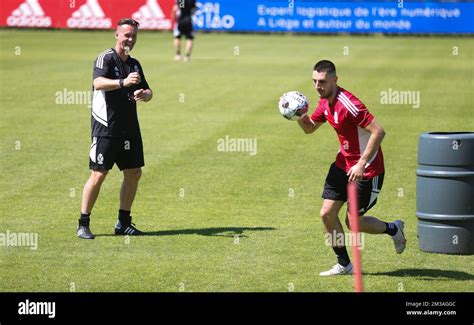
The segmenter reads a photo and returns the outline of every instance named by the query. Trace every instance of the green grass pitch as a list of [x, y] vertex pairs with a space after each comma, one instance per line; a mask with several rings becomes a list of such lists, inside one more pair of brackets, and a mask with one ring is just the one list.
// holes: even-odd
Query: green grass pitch
[[[313, 135], [305, 135], [295, 123], [282, 118], [277, 109], [278, 96], [289, 90], [300, 90], [309, 97], [312, 111], [318, 100], [311, 81], [312, 68], [317, 59], [332, 59], [338, 67], [339, 84], [351, 91], [364, 102], [387, 131], [383, 145], [386, 167], [385, 183], [378, 201], [371, 214], [388, 221], [400, 218], [406, 221], [408, 247], [402, 255], [396, 255], [391, 239], [386, 235], [366, 235], [362, 252], [365, 290], [379, 292], [423, 292], [472, 291], [474, 280], [472, 257], [424, 253], [418, 249], [415, 209], [415, 189], [418, 135], [426, 131], [473, 130], [473, 39], [454, 37], [397, 37], [198, 34], [191, 63], [173, 62], [172, 36], [168, 33], [142, 32], [132, 55], [140, 60], [155, 95], [150, 103], [140, 104], [138, 109], [145, 149], [145, 166], [132, 213], [138, 227], [155, 235], [129, 239], [112, 235], [118, 207], [118, 194], [122, 176], [116, 166], [109, 174], [92, 215], [91, 230], [99, 236], [93, 241], [78, 240], [76, 231], [83, 186], [88, 177], [88, 153], [90, 142], [90, 111], [86, 104], [58, 105], [55, 100], [57, 91], [90, 91], [93, 59], [101, 52], [114, 44], [113, 32], [25, 31], [2, 29], [0, 33], [0, 206], [0, 231], [38, 233], [38, 250], [22, 247], [0, 247], [1, 291], [86, 291], [287, 292], [353, 292], [353, 279], [349, 276], [321, 278], [318, 273], [332, 266], [336, 260], [332, 250], [325, 245], [323, 227], [319, 214], [324, 179], [339, 147], [334, 131], [327, 124]], [[420, 107], [381, 104], [381, 91], [420, 91]], [[217, 151], [218, 140], [227, 137], [257, 139], [257, 153]]]

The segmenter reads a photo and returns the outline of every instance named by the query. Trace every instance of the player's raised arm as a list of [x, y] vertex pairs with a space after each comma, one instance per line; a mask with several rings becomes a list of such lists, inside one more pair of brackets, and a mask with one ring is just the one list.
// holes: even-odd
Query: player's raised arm
[[303, 130], [305, 133], [306, 134], [310, 134], [316, 131], [323, 123], [319, 122], [313, 123], [309, 116], [305, 114], [299, 119], [297, 121], [299, 125]]

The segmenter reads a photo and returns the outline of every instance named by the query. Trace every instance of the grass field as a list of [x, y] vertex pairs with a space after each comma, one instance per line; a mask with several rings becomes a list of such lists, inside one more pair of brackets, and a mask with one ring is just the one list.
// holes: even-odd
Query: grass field
[[[321, 58], [333, 59], [338, 68], [339, 84], [356, 94], [369, 108], [386, 130], [383, 146], [387, 173], [382, 192], [372, 214], [386, 221], [405, 219], [408, 247], [402, 255], [396, 255], [388, 235], [364, 236], [363, 262], [365, 291], [424, 292], [474, 291], [473, 257], [423, 253], [418, 248], [415, 209], [415, 175], [418, 135], [426, 131], [473, 130], [472, 108], [474, 38], [379, 37], [199, 34], [191, 63], [172, 62], [171, 34], [142, 32], [132, 54], [140, 60], [155, 96], [151, 103], [139, 104], [139, 116], [145, 148], [145, 167], [132, 213], [139, 229], [151, 232], [152, 236], [128, 238], [113, 236], [121, 176], [116, 166], [109, 174], [92, 215], [91, 230], [99, 236], [93, 241], [79, 240], [76, 235], [82, 188], [88, 177], [88, 153], [90, 142], [90, 111], [86, 104], [56, 105], [56, 93], [64, 91], [89, 91], [91, 87], [92, 62], [99, 53], [115, 43], [111, 32], [24, 31], [0, 29], [0, 207], [0, 232], [33, 232], [39, 235], [37, 251], [26, 247], [0, 247], [0, 291], [215, 291], [260, 292], [279, 291], [342, 292], [353, 291], [352, 276], [321, 278], [318, 273], [332, 266], [335, 260], [332, 250], [324, 244], [323, 226], [319, 216], [322, 186], [329, 166], [335, 157], [339, 145], [334, 132], [328, 124], [310, 136], [304, 135], [295, 122], [285, 121], [277, 112], [277, 102], [282, 92], [299, 89], [310, 98], [312, 107], [318, 102], [311, 81], [312, 65]], [[408, 105], [381, 105], [380, 93], [389, 89], [419, 91], [421, 100], [419, 109]], [[257, 139], [257, 154], [217, 151], [217, 141], [226, 137]]]

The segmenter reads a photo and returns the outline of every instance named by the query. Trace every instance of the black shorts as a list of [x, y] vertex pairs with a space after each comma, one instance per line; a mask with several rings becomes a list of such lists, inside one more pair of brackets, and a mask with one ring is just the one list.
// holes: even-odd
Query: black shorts
[[89, 166], [91, 170], [98, 171], [111, 170], [115, 162], [120, 170], [136, 168], [144, 166], [144, 159], [143, 146], [141, 137], [130, 138], [110, 137], [93, 137], [89, 156]]
[[[333, 163], [330, 168], [325, 183], [322, 198], [332, 200], [343, 201], [347, 201], [347, 191], [348, 177], [345, 172], [338, 167]], [[356, 182], [358, 191], [359, 214], [362, 215], [369, 210], [376, 204], [378, 195], [383, 185], [384, 173], [381, 174], [370, 179]]]
[[194, 39], [193, 27], [192, 22], [192, 17], [182, 17], [178, 22], [175, 27], [174, 33], [174, 37], [177, 38], [181, 38], [182, 35], [184, 35], [186, 39]]

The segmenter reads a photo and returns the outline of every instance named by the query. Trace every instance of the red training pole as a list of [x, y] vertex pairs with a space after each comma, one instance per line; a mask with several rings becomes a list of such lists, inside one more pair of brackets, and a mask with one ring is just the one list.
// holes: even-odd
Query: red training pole
[[356, 182], [349, 182], [347, 186], [349, 211], [350, 216], [350, 220], [351, 230], [355, 239], [355, 241], [352, 246], [353, 246], [353, 269], [355, 285], [355, 292], [363, 292], [362, 273], [362, 268], [360, 251], [359, 247], [360, 247], [359, 237], [358, 216], [359, 207], [358, 209], [358, 199], [357, 187]]

